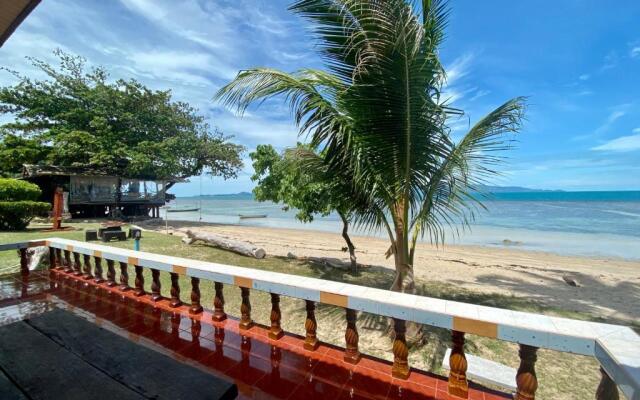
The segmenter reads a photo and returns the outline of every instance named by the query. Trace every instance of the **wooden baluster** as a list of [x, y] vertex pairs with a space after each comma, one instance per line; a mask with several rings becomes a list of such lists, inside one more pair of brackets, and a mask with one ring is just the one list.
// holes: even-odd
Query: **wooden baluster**
[[200, 279], [195, 277], [191, 277], [191, 284], [192, 288], [191, 295], [191, 306], [189, 310], [190, 314], [198, 314], [202, 312], [203, 308], [201, 304]]
[[271, 301], [272, 307], [270, 316], [271, 326], [270, 330], [268, 335], [270, 339], [277, 340], [281, 338], [285, 334], [281, 328], [281, 311], [279, 306], [280, 300], [280, 296], [277, 294], [271, 293]]
[[466, 375], [467, 367], [468, 366], [464, 351], [464, 345], [465, 341], [464, 332], [452, 331], [452, 350], [449, 359], [450, 370], [448, 384], [448, 390], [449, 394], [455, 396], [463, 398], [468, 398], [468, 383]]
[[116, 276], [115, 268], [114, 264], [114, 260], [108, 259], [107, 260], [107, 286], [112, 287], [116, 285], [116, 280], [115, 282]]
[[394, 360], [392, 370], [392, 376], [401, 379], [407, 379], [409, 375], [408, 356], [408, 348], [405, 335], [406, 333], [406, 324], [404, 320], [398, 319], [393, 319], [395, 336], [393, 344], [393, 348]]
[[62, 269], [64, 264], [62, 253], [62, 250], [58, 248], [55, 249], [55, 253], [56, 261], [55, 268], [58, 269]]
[[535, 363], [537, 359], [537, 348], [535, 347], [521, 344], [519, 352], [520, 360], [520, 365], [516, 374], [517, 391], [514, 400], [534, 400], [536, 391], [538, 386], [537, 378], [535, 368]]
[[178, 307], [182, 305], [180, 298], [179, 275], [174, 272], [170, 273], [171, 281], [171, 288], [170, 292], [171, 296], [170, 307]]
[[49, 258], [50, 270], [55, 269], [56, 267], [56, 258], [55, 249], [51, 247], [48, 248], [49, 252]]
[[619, 400], [619, 394], [618, 389], [614, 381], [610, 377], [604, 369], [600, 367], [601, 376], [601, 380], [597, 389], [596, 396], [596, 400]]
[[144, 281], [143, 268], [140, 266], [136, 265], [134, 266], [135, 270], [135, 290], [134, 295], [139, 297], [145, 295], [146, 293], [144, 289]]
[[317, 349], [319, 345], [319, 342], [316, 336], [317, 323], [315, 316], [315, 302], [306, 299], [306, 316], [305, 325], [306, 335], [304, 345], [305, 350], [313, 351]]
[[76, 252], [73, 252], [73, 259], [74, 275], [77, 276], [81, 276], [83, 275], [80, 254]]
[[119, 262], [120, 268], [120, 284], [119, 289], [122, 291], [126, 291], [130, 289], [129, 284], [128, 268], [128, 264], [124, 262]]
[[151, 269], [152, 276], [152, 280], [151, 289], [152, 293], [151, 298], [154, 302], [162, 299], [161, 290], [160, 275], [160, 271], [155, 269]]
[[68, 250], [64, 250], [64, 261], [65, 267], [64, 271], [68, 273], [72, 273], [73, 272], [72, 267], [71, 257], [70, 253], [72, 253]]
[[24, 277], [29, 275], [28, 260], [27, 249], [25, 248], [21, 248], [20, 250], [19, 248], [20, 260], [20, 265], [21, 275]]
[[99, 284], [100, 283], [104, 282], [103, 276], [102, 273], [102, 261], [101, 257], [94, 257], [94, 262], [95, 266], [94, 271], [95, 278], [94, 281]]
[[358, 363], [361, 357], [358, 349], [359, 335], [357, 329], [356, 323], [357, 319], [357, 314], [356, 310], [346, 308], [346, 314], [347, 326], [345, 334], [346, 348], [345, 347], [344, 361], [349, 363], [354, 364]]
[[83, 273], [84, 271], [83, 278], [86, 279], [90, 279], [93, 277], [91, 273], [91, 256], [87, 254], [86, 253], [83, 257], [83, 262], [84, 260], [83, 267]]
[[214, 298], [214, 313], [212, 319], [219, 322], [224, 320], [228, 317], [224, 311], [224, 301], [223, 288], [223, 284], [219, 282], [214, 282], [215, 293]]
[[241, 296], [242, 300], [241, 307], [241, 317], [239, 325], [239, 329], [245, 330], [251, 328], [253, 324], [251, 317], [250, 291], [248, 287], [247, 288], [241, 287]]

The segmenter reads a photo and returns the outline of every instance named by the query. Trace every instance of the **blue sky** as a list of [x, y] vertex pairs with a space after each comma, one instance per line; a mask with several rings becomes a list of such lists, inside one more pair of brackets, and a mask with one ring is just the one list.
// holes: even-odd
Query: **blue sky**
[[[613, 3], [593, 0], [567, 0], [559, 1], [453, 0], [448, 38], [440, 54], [450, 76], [447, 91], [456, 105], [466, 111], [465, 117], [452, 123], [455, 135], [462, 135], [468, 126], [507, 99], [520, 95], [529, 96], [530, 103], [523, 131], [498, 184], [569, 190], [640, 190], [640, 3], [636, 0], [620, 0]], [[35, 74], [24, 56], [52, 60], [52, 50], [58, 48], [87, 57], [90, 64], [102, 64], [112, 71], [113, 78], [133, 77], [156, 89], [172, 88], [175, 98], [193, 104], [215, 125], [251, 150], [259, 143], [270, 143], [280, 148], [295, 144], [297, 137], [287, 108], [279, 101], [271, 101], [240, 118], [212, 101], [213, 92], [231, 79], [239, 69], [255, 66], [268, 66], [290, 71], [303, 67], [321, 67], [305, 22], [287, 11], [288, 0], [109, 0], [44, 0], [0, 51], [0, 64], [27, 74]], [[251, 166], [246, 154], [245, 169], [236, 181], [202, 178], [204, 194], [229, 193], [251, 190]], [[199, 194], [200, 178], [174, 188], [177, 195]], [[0, 86], [14, 82], [10, 75], [0, 71]]]

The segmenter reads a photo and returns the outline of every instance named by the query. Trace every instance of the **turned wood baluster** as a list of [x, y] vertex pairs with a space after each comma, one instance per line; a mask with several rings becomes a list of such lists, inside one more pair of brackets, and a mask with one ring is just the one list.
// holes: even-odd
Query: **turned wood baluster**
[[345, 347], [344, 361], [353, 364], [357, 364], [361, 356], [358, 349], [359, 335], [357, 329], [356, 323], [357, 319], [357, 314], [356, 310], [346, 308], [346, 314], [347, 326], [345, 334], [346, 348]]
[[170, 307], [178, 307], [182, 305], [180, 298], [179, 275], [174, 272], [170, 273], [171, 281], [171, 288], [170, 292], [171, 296]]
[[87, 254], [85, 254], [83, 258], [84, 263], [83, 270], [84, 271], [83, 278], [86, 279], [92, 279], [93, 277], [91, 273], [91, 256]]
[[100, 257], [94, 257], [94, 262], [95, 266], [94, 271], [95, 278], [94, 281], [99, 284], [100, 283], [104, 282], [103, 276], [102, 273], [103, 273], [102, 268], [102, 258]]
[[20, 250], [19, 248], [20, 260], [20, 264], [21, 274], [23, 277], [29, 275], [27, 249], [25, 248], [21, 248]]
[[515, 397], [515, 400], [534, 400], [536, 391], [538, 386], [537, 378], [535, 368], [535, 363], [537, 359], [537, 347], [530, 346], [521, 344], [519, 352], [520, 360], [520, 365], [518, 369], [516, 377], [517, 389]]
[[65, 267], [64, 271], [68, 273], [69, 273], [73, 272], [71, 259], [71, 255], [69, 250], [64, 250], [64, 263]]
[[51, 247], [49, 247], [49, 258], [50, 270], [56, 268], [56, 260], [55, 249]]
[[116, 280], [115, 282], [116, 276], [115, 268], [114, 264], [114, 260], [108, 259], [107, 260], [107, 286], [112, 287], [116, 285]]
[[136, 265], [134, 266], [135, 272], [135, 282], [134, 280], [135, 290], [134, 295], [139, 297], [145, 295], [146, 293], [144, 289], [144, 281], [143, 268], [140, 266]]
[[404, 320], [398, 319], [393, 319], [395, 336], [393, 344], [393, 348], [394, 360], [392, 370], [392, 376], [401, 379], [407, 379], [409, 375], [408, 356], [408, 347], [406, 341], [406, 324]]
[[190, 314], [198, 314], [202, 312], [203, 308], [201, 305], [200, 281], [200, 279], [195, 277], [191, 277], [191, 284], [192, 288], [191, 295], [191, 306], [189, 310]]
[[247, 288], [241, 287], [241, 296], [242, 300], [241, 307], [241, 317], [239, 325], [239, 328], [245, 330], [251, 328], [253, 324], [251, 317], [250, 291], [248, 287]]
[[618, 389], [614, 381], [610, 377], [604, 369], [600, 367], [601, 376], [601, 380], [597, 389], [596, 396], [596, 400], [619, 400], [619, 394]]
[[58, 269], [62, 269], [64, 264], [62, 253], [62, 250], [58, 248], [56, 248], [55, 250], [54, 248], [56, 261], [55, 268]]
[[463, 398], [468, 398], [468, 383], [466, 373], [468, 364], [464, 352], [464, 345], [465, 341], [464, 332], [452, 331], [452, 350], [449, 359], [450, 370], [448, 384], [448, 394]]
[[277, 340], [281, 338], [285, 334], [281, 328], [281, 311], [279, 306], [280, 300], [280, 296], [277, 294], [271, 293], [271, 301], [272, 307], [270, 317], [271, 325], [270, 330], [268, 335], [270, 339]]
[[224, 320], [228, 317], [224, 311], [224, 301], [223, 288], [223, 284], [219, 282], [214, 282], [215, 293], [214, 298], [214, 313], [212, 319], [219, 322]]
[[82, 270], [82, 266], [81, 261], [80, 254], [76, 252], [73, 252], [73, 259], [74, 275], [77, 276], [81, 276], [83, 275]]
[[151, 269], [152, 276], [152, 280], [151, 289], [152, 293], [151, 298], [153, 302], [158, 301], [162, 299], [161, 290], [160, 275], [160, 271], [155, 269]]
[[316, 335], [317, 324], [315, 316], [315, 301], [305, 300], [306, 304], [306, 316], [305, 325], [306, 335], [304, 344], [304, 348], [307, 350], [313, 351], [317, 349], [319, 345], [319, 342]]
[[130, 289], [129, 284], [128, 268], [128, 264], [124, 262], [119, 262], [120, 268], [120, 284], [119, 289], [122, 291], [126, 291]]

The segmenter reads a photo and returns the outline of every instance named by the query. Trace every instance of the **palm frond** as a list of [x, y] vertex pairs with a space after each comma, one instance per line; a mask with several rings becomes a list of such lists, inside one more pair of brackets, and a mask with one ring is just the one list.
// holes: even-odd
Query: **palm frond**
[[523, 118], [526, 98], [519, 97], [508, 101], [477, 122], [461, 140], [458, 144], [452, 144], [449, 155], [443, 159], [436, 173], [431, 177], [429, 188], [426, 192], [420, 210], [413, 219], [414, 239], [419, 235], [429, 234], [432, 241], [438, 243], [443, 240], [444, 228], [460, 225], [465, 226], [472, 221], [477, 210], [484, 207], [481, 201], [484, 195], [480, 189], [499, 173], [495, 166], [505, 160], [498, 153], [511, 147], [513, 140], [508, 134], [519, 132]]
[[220, 100], [227, 106], [234, 107], [240, 114], [244, 113], [249, 105], [256, 102], [260, 103], [271, 97], [281, 95], [285, 97], [296, 122], [300, 129], [300, 134], [311, 133], [320, 138], [324, 137], [325, 130], [342, 130], [348, 123], [348, 117], [337, 109], [335, 100], [340, 92], [345, 90], [345, 86], [331, 74], [318, 70], [304, 69], [292, 74], [268, 68], [256, 68], [248, 70], [241, 71], [233, 81], [223, 87], [215, 94], [215, 98]]

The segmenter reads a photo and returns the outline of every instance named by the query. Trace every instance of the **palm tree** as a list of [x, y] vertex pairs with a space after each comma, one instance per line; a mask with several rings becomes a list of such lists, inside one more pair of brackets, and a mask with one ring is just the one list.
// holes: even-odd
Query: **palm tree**
[[353, 217], [354, 223], [362, 227], [386, 230], [390, 241], [390, 253], [395, 257], [396, 277], [391, 290], [414, 292], [413, 265], [417, 239], [426, 235], [435, 243], [443, 243], [447, 227], [467, 226], [477, 210], [482, 207], [482, 196], [477, 195], [483, 183], [498, 173], [496, 165], [504, 160], [498, 152], [510, 148], [513, 133], [519, 132], [526, 100], [520, 97], [508, 101], [481, 119], [458, 142], [452, 139], [448, 122], [462, 115], [462, 111], [452, 107], [445, 96], [446, 74], [438, 56], [438, 48], [442, 44], [449, 10], [444, 1], [422, 0], [419, 8], [405, 0], [298, 0], [289, 8], [312, 23], [327, 70], [303, 69], [291, 74], [264, 67], [241, 71], [235, 79], [216, 94], [226, 105], [236, 107], [241, 114], [250, 104], [282, 94], [290, 106], [301, 135], [308, 135], [312, 148], [316, 148], [328, 173], [342, 177], [351, 189], [343, 194], [362, 206]]

